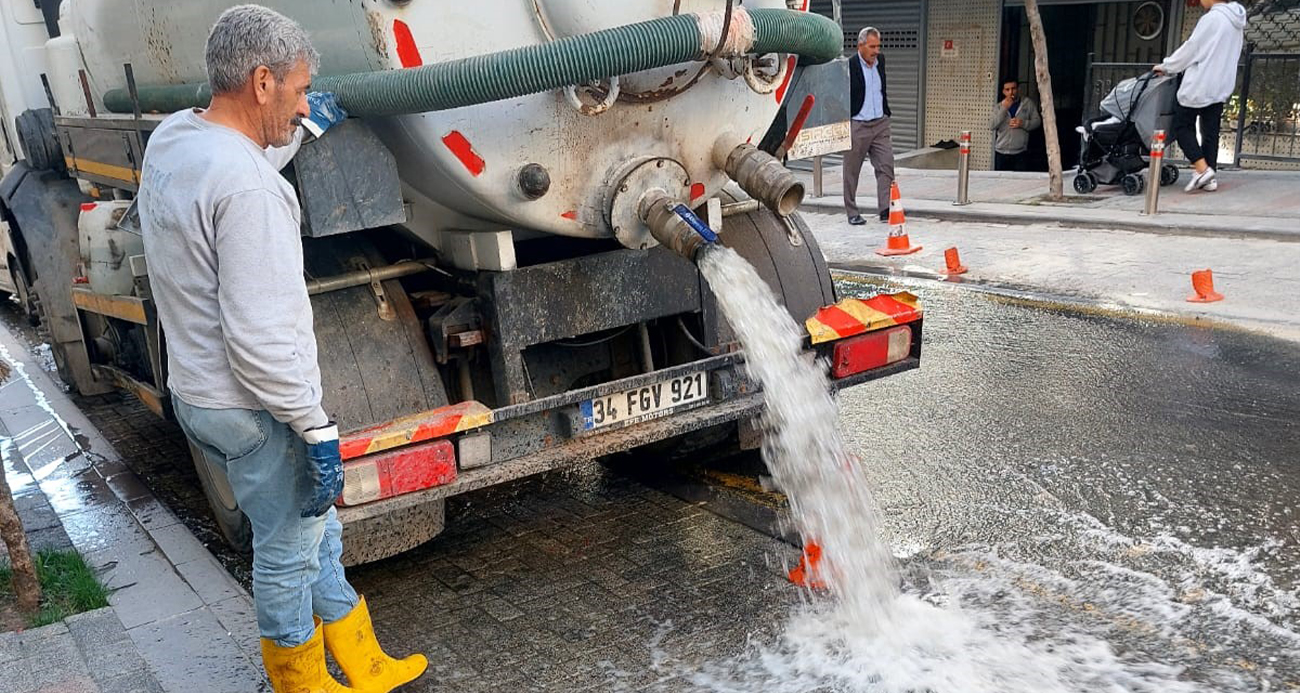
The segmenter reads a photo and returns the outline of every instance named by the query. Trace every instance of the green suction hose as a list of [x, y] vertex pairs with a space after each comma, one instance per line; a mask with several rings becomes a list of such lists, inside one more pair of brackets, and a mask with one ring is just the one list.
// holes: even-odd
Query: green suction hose
[[[697, 15], [690, 14], [665, 17], [540, 44], [419, 67], [313, 78], [313, 90], [334, 92], [345, 110], [355, 116], [379, 116], [439, 111], [528, 95], [615, 76], [705, 59], [715, 46], [703, 44]], [[841, 55], [842, 34], [838, 24], [822, 15], [778, 9], [747, 10], [755, 32], [751, 54], [784, 53], [799, 55], [805, 62], [824, 63]], [[138, 88], [141, 111], [170, 112], [208, 104], [212, 96], [207, 84]], [[126, 89], [114, 89], [104, 96], [105, 107], [116, 113], [133, 113], [131, 98]]]

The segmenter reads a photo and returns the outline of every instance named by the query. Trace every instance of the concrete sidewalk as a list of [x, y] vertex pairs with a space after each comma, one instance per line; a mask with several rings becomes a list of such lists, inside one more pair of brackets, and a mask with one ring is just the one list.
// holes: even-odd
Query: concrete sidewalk
[[[1057, 223], [1076, 228], [1120, 229], [1138, 232], [1300, 241], [1300, 171], [1225, 171], [1219, 175], [1220, 186], [1217, 192], [1184, 193], [1182, 187], [1189, 175], [1184, 168], [1179, 183], [1161, 189], [1157, 215], [1143, 215], [1144, 196], [1126, 196], [1118, 187], [1102, 186], [1087, 196], [1076, 194], [1072, 187], [1073, 171], [1067, 171], [1064, 180], [1065, 202], [1047, 202], [1047, 173], [973, 171], [969, 178], [969, 205], [955, 206], [957, 179], [955, 171], [898, 168], [896, 174], [905, 211], [909, 217], [990, 223], [1025, 224]], [[803, 205], [807, 211], [843, 214], [841, 168], [826, 165], [822, 197], [814, 197], [811, 171], [795, 170], [808, 192]], [[866, 216], [875, 206], [874, 172], [865, 164], [858, 188], [858, 202]]]
[[[1241, 239], [1152, 234], [1121, 230], [1063, 228], [1053, 225], [993, 224], [922, 219], [907, 222], [911, 243], [923, 248], [912, 256], [880, 257], [874, 249], [884, 246], [889, 227], [876, 221], [860, 227], [847, 224], [842, 214], [806, 213], [804, 218], [833, 269], [860, 271], [910, 282], [934, 280], [965, 290], [983, 290], [1040, 301], [1087, 305], [1092, 309], [1174, 317], [1183, 320], [1235, 325], [1285, 339], [1300, 340], [1300, 278], [1292, 267], [1299, 254], [1294, 243], [1256, 238]], [[1192, 292], [1190, 272], [1208, 267], [1213, 270], [1216, 288], [1227, 297], [1219, 303], [1190, 303], [1186, 299]], [[949, 279], [939, 272], [945, 267], [944, 249], [956, 246], [969, 272]], [[962, 317], [933, 315], [933, 319], [952, 320]]]
[[0, 693], [40, 691], [59, 692], [243, 692], [271, 690], [260, 668], [259, 639], [251, 597], [128, 468], [23, 344], [0, 324], [0, 356], [14, 366], [14, 372], [0, 390], [0, 441], [10, 482], [30, 516], [48, 519], [34, 532], [41, 542], [58, 543], [61, 535], [78, 550], [110, 590], [109, 607], [48, 626], [19, 633], [0, 634]]

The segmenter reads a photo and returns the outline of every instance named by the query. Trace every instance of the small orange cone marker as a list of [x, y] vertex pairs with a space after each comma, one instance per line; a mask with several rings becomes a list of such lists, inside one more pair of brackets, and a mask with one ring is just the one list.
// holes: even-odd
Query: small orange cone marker
[[1214, 302], [1223, 300], [1224, 296], [1214, 290], [1212, 270], [1208, 269], [1192, 272], [1192, 285], [1196, 295], [1187, 298], [1187, 302], [1204, 303]]
[[825, 589], [826, 585], [820, 576], [819, 565], [821, 558], [821, 549], [819, 545], [813, 542], [806, 542], [798, 565], [789, 571], [787, 577], [793, 584], [810, 589]]
[[889, 222], [891, 228], [886, 247], [877, 249], [876, 253], [883, 256], [891, 256], [912, 254], [921, 250], [922, 246], [910, 246], [910, 242], [905, 229], [905, 215], [901, 203], [900, 194], [897, 182], [892, 182], [890, 192], [890, 199]]
[[941, 274], [948, 275], [959, 275], [967, 272], [968, 268], [961, 264], [957, 247], [950, 247], [945, 250], [945, 255], [946, 269], [941, 272]]

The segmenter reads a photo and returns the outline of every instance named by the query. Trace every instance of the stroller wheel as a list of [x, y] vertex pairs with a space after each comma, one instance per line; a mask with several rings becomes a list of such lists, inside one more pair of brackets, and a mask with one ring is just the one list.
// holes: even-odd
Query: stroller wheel
[[1143, 191], [1144, 187], [1142, 177], [1136, 174], [1128, 174], [1123, 177], [1121, 182], [1122, 188], [1125, 194], [1131, 196], [1139, 194]]
[[1075, 191], [1081, 194], [1088, 194], [1092, 192], [1096, 189], [1098, 183], [1096, 177], [1090, 172], [1083, 172], [1076, 175], [1073, 180], [1073, 184]]
[[1164, 164], [1161, 169], [1160, 182], [1162, 186], [1172, 185], [1178, 181], [1180, 174], [1178, 167], [1172, 164]]

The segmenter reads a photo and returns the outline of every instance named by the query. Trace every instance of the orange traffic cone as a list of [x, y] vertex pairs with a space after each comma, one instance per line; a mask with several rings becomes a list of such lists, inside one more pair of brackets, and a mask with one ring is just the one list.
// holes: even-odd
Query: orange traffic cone
[[962, 274], [967, 272], [968, 268], [961, 264], [957, 247], [951, 247], [945, 250], [945, 256], [946, 268], [940, 273], [948, 276]]
[[1187, 298], [1187, 302], [1206, 303], [1223, 300], [1224, 296], [1214, 290], [1212, 270], [1208, 269], [1192, 272], [1192, 285], [1197, 294]]
[[820, 576], [819, 564], [821, 559], [821, 549], [819, 545], [813, 542], [806, 542], [798, 565], [789, 571], [787, 577], [793, 584], [810, 589], [825, 589], [826, 585]]
[[889, 222], [891, 228], [886, 247], [877, 249], [876, 253], [883, 256], [891, 256], [912, 254], [921, 250], [922, 246], [910, 246], [910, 242], [905, 230], [905, 217], [901, 202], [899, 189], [897, 183], [892, 182], [890, 192], [890, 199]]

